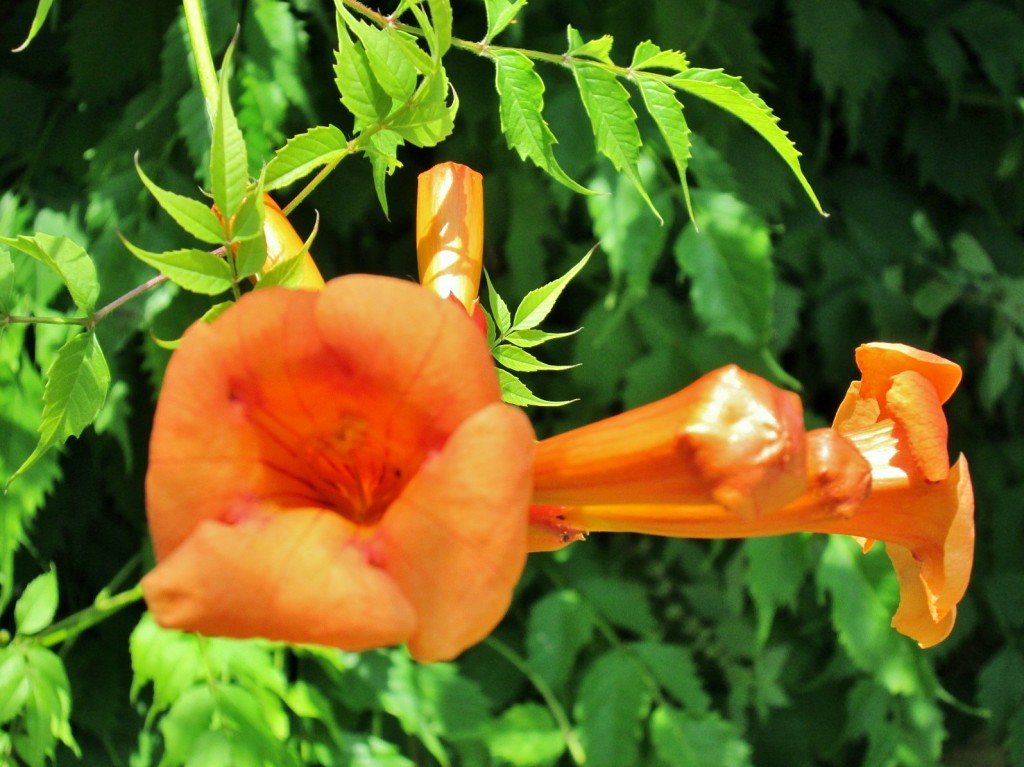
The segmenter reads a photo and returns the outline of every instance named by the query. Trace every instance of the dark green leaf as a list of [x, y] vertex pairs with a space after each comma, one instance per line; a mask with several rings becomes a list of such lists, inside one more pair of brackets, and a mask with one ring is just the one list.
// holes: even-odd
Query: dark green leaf
[[686, 712], [661, 705], [654, 712], [650, 720], [651, 738], [655, 752], [666, 765], [714, 765], [718, 767], [751, 767], [751, 749], [733, 724], [714, 717], [697, 718]]
[[748, 562], [748, 582], [751, 595], [757, 608], [758, 622], [758, 641], [763, 644], [767, 640], [776, 611], [780, 608], [792, 605], [807, 574], [806, 540], [798, 536], [792, 535], [745, 540], [744, 547]]
[[639, 642], [628, 646], [634, 652], [660, 686], [670, 694], [690, 713], [706, 713], [710, 708], [710, 698], [705, 690], [691, 652], [684, 646], [655, 642]]
[[607, 621], [618, 627], [645, 637], [652, 637], [659, 634], [659, 624], [652, 611], [648, 592], [636, 581], [610, 576], [594, 576], [580, 581], [578, 585], [580, 592]]
[[580, 739], [586, 752], [588, 767], [630, 767], [638, 763], [641, 726], [647, 715], [650, 705], [651, 694], [644, 679], [640, 663], [621, 650], [612, 650], [590, 665], [581, 684], [574, 708], [574, 716], [579, 725]]
[[578, 193], [589, 194], [588, 190], [570, 178], [560, 166], [554, 155], [553, 146], [558, 142], [543, 118], [544, 100], [544, 83], [535, 70], [531, 60], [517, 51], [503, 51], [493, 50], [488, 53], [496, 64], [496, 87], [499, 97], [499, 111], [502, 130], [509, 148], [515, 150], [521, 159], [528, 159], [558, 182]]
[[575, 665], [577, 656], [590, 642], [595, 628], [593, 617], [577, 592], [570, 590], [560, 590], [543, 597], [531, 607], [526, 634], [527, 657], [530, 667], [556, 691], [564, 687]]
[[156, 253], [143, 250], [122, 239], [123, 244], [138, 258], [153, 267], [166, 276], [174, 283], [190, 291], [206, 295], [216, 295], [231, 289], [233, 283], [231, 268], [226, 260], [206, 251], [194, 249], [185, 249]]
[[14, 238], [0, 237], [1, 242], [33, 258], [46, 266], [59, 276], [68, 290], [76, 306], [85, 314], [91, 314], [99, 294], [99, 286], [95, 265], [85, 250], [67, 237], [58, 237], [42, 233], [31, 236], [20, 235]]
[[979, 388], [982, 404], [989, 411], [993, 410], [1010, 385], [1015, 370], [1018, 353], [1024, 343], [1012, 330], [1008, 329], [989, 345], [986, 363], [982, 372]]
[[56, 613], [58, 605], [58, 585], [56, 571], [52, 566], [49, 570], [33, 579], [27, 586], [15, 605], [14, 611], [16, 630], [19, 635], [30, 635], [35, 634], [50, 625]]

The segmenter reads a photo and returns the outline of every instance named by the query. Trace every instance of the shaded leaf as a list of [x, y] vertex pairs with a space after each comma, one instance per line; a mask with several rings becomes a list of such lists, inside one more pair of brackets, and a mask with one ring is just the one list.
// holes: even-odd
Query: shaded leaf
[[638, 763], [642, 726], [650, 706], [650, 694], [637, 661], [621, 650], [612, 650], [601, 657], [588, 668], [581, 684], [574, 708], [574, 716], [579, 725], [580, 739], [586, 751], [588, 767], [629, 767]]
[[529, 666], [556, 691], [564, 687], [574, 667], [578, 655], [590, 642], [594, 634], [595, 624], [591, 613], [577, 592], [566, 589], [547, 594], [535, 603], [531, 608], [526, 630], [526, 647]]
[[58, 605], [58, 585], [55, 567], [51, 566], [49, 570], [30, 581], [15, 604], [14, 613], [17, 633], [21, 635], [35, 634], [50, 625], [56, 613]]
[[655, 752], [664, 763], [672, 765], [715, 765], [719, 767], [751, 767], [751, 749], [733, 724], [714, 717], [697, 718], [686, 712], [660, 705], [654, 712], [650, 721], [651, 739]]
[[37, 6], [29, 31], [24, 41], [18, 46], [11, 51], [17, 53], [26, 49], [41, 29], [53, 4], [53, 0], [39, 0]]
[[92, 260], [83, 248], [67, 237], [38, 233], [32, 236], [0, 237], [0, 242], [9, 246], [40, 262], [57, 274], [67, 288], [76, 306], [85, 314], [91, 314], [99, 294], [99, 286], [96, 269]]

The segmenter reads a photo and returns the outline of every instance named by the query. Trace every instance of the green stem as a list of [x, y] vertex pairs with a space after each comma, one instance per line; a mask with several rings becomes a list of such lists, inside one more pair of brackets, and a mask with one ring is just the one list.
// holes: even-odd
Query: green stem
[[492, 635], [484, 639], [484, 644], [492, 648], [527, 678], [541, 696], [557, 723], [561, 731], [567, 747], [574, 762], [579, 765], [583, 765], [586, 760], [586, 754], [575, 733], [564, 709], [547, 682], [533, 671], [524, 659], [506, 644]]
[[215, 115], [219, 90], [216, 69], [210, 47], [200, 0], [183, 0], [183, 8], [200, 85], [203, 94], [211, 124]]
[[45, 647], [49, 647], [65, 642], [104, 620], [124, 608], [140, 600], [143, 596], [141, 583], [131, 589], [111, 596], [99, 595], [93, 605], [53, 624], [32, 638], [35, 642]]
[[47, 317], [9, 315], [2, 318], [2, 324], [39, 324], [62, 325], [79, 325], [85, 327], [90, 326], [91, 318], [87, 317]]

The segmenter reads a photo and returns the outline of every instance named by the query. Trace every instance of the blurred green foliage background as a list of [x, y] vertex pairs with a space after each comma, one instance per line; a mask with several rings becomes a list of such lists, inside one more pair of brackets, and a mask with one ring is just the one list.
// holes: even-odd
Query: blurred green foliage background
[[[1017, 0], [660, 0], [647, 3], [532, 0], [500, 43], [560, 52], [570, 23], [587, 38], [611, 33], [619, 61], [642, 39], [687, 52], [693, 64], [737, 74], [769, 103], [803, 154], [804, 170], [830, 217], [820, 217], [784, 164], [755, 133], [709, 104], [686, 100], [687, 120], [696, 134], [689, 178], [697, 227], [687, 219], [681, 190], [654, 125], [644, 121], [642, 174], [665, 225], [596, 152], [570, 73], [541, 67], [559, 160], [572, 177], [611, 196], [576, 196], [509, 152], [499, 128], [493, 69], [486, 60], [453, 50], [445, 64], [461, 103], [453, 136], [433, 150], [404, 148], [389, 183], [390, 221], [379, 208], [367, 162], [348, 158], [290, 218], [304, 237], [320, 215], [314, 253], [326, 277], [361, 270], [414, 278], [415, 175], [443, 159], [469, 164], [486, 177], [486, 267], [509, 302], [568, 269], [599, 239], [599, 255], [563, 295], [549, 330], [584, 330], [545, 348], [545, 361], [581, 365], [568, 373], [534, 374], [529, 384], [542, 398], [580, 402], [530, 414], [542, 436], [666, 395], [718, 365], [732, 361], [802, 393], [810, 424], [828, 423], [855, 371], [852, 350], [866, 340], [902, 341], [961, 363], [966, 383], [948, 405], [952, 451], [967, 453], [976, 485], [978, 539], [974, 576], [952, 637], [927, 653], [888, 628], [898, 589], [884, 553], [859, 554], [852, 541], [807, 535], [729, 543], [598, 535], [557, 555], [533, 555], [513, 608], [494, 637], [451, 664], [417, 667], [399, 649], [354, 656], [216, 641], [206, 644], [158, 630], [138, 610], [125, 612], [60, 647], [67, 682], [31, 680], [38, 690], [70, 690], [70, 738], [46, 715], [34, 727], [78, 748], [56, 747], [56, 762], [97, 764], [554, 765], [585, 759], [590, 767], [649, 765], [1024, 765], [1024, 420], [1024, 6]], [[148, 196], [132, 166], [135, 153], [156, 183], [191, 196], [204, 181], [207, 121], [177, 2], [61, 0], [28, 50], [11, 54], [29, 27], [35, 2], [0, 5], [0, 234], [68, 234], [98, 262], [103, 304], [153, 276], [120, 245], [118, 233], [151, 251], [179, 246], [181, 233]], [[166, 285], [111, 317], [97, 329], [112, 368], [112, 388], [95, 429], [43, 458], [0, 499], [4, 543], [18, 589], [56, 564], [62, 616], [83, 608], [127, 565], [137, 579], [146, 545], [142, 486], [150, 417], [167, 355], [151, 338], [173, 338], [209, 304]], [[211, 0], [207, 5], [215, 58], [239, 29], [232, 95], [255, 171], [288, 137], [320, 123], [352, 128], [333, 85], [334, 6], [317, 0]], [[0, 334], [0, 475], [8, 477], [35, 445], [44, 371], [63, 337], [59, 329], [18, 326]], [[68, 311], [69, 302], [55, 278], [22, 262], [1, 300], [18, 300], [22, 313]], [[483, 2], [453, 2], [456, 36], [479, 40], [485, 26]], [[0, 699], [0, 719], [30, 764], [44, 764], [47, 740], [28, 758], [32, 727], [6, 715]], [[13, 666], [0, 668], [0, 689], [12, 684]]]

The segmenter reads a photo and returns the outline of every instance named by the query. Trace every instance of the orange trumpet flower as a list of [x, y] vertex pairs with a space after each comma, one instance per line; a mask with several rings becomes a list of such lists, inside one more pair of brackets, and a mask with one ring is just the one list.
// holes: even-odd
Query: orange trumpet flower
[[[299, 253], [304, 243], [278, 205], [269, 195], [264, 194], [264, 232], [267, 248], [267, 257], [262, 271], [267, 271], [277, 264]], [[304, 256], [297, 287], [310, 290], [318, 290], [323, 288], [324, 280], [310, 252], [307, 251]]]
[[800, 532], [840, 533], [885, 541], [901, 584], [901, 602], [892, 626], [928, 647], [948, 636], [969, 577], [973, 555], [973, 496], [966, 461], [962, 456], [951, 470], [946, 455], [946, 422], [940, 407], [959, 383], [959, 367], [941, 358], [900, 345], [870, 344], [856, 351], [864, 380], [853, 384], [833, 427], [803, 434], [796, 419], [800, 409], [768, 383], [730, 367], [714, 372], [669, 398], [541, 442], [537, 450], [530, 536], [531, 551], [553, 550], [598, 531], [633, 532], [682, 537], [737, 538]]
[[482, 314], [476, 311], [482, 268], [484, 214], [482, 175], [465, 165], [447, 162], [436, 165], [418, 176], [416, 229], [417, 235], [417, 258], [420, 284], [444, 298], [451, 297], [463, 305], [470, 316], [482, 318]]
[[147, 513], [158, 565], [142, 580], [147, 604], [160, 625], [214, 635], [330, 645], [354, 651], [406, 641], [413, 656], [425, 661], [451, 658], [489, 633], [505, 613], [525, 561], [534, 435], [523, 412], [504, 404], [486, 343], [461, 311], [409, 282], [359, 274], [332, 280], [320, 293], [272, 288], [247, 294], [211, 324], [197, 323], [186, 332], [168, 367], [153, 424], [146, 486]]

